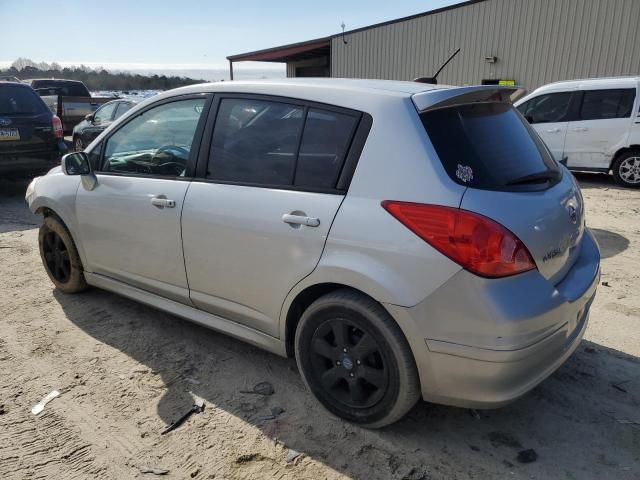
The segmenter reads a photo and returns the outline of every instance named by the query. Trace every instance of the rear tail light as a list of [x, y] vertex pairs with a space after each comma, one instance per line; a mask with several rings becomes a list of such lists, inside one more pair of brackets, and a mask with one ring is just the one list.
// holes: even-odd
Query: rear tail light
[[62, 139], [64, 138], [63, 127], [62, 123], [60, 119], [56, 114], [52, 118], [52, 125], [54, 134], [56, 138]]
[[442, 253], [474, 274], [492, 278], [508, 276], [534, 269], [536, 266], [526, 246], [510, 231], [496, 222], [486, 217], [467, 211], [449, 207], [392, 201], [383, 201], [382, 206], [393, 216], [418, 236]]

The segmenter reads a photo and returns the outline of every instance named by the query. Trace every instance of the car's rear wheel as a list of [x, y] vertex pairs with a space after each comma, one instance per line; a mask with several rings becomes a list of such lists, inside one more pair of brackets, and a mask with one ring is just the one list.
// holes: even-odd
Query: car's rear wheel
[[76, 137], [74, 140], [74, 150], [77, 151], [83, 151], [85, 147], [85, 146], [81, 138], [80, 137]]
[[618, 184], [625, 187], [636, 188], [640, 188], [640, 151], [636, 150], [630, 150], [619, 155], [615, 160], [612, 166], [613, 175]]
[[409, 411], [420, 397], [420, 386], [415, 362], [409, 346], [399, 327], [381, 305], [370, 298], [353, 290], [345, 289], [329, 293], [315, 301], [304, 313], [296, 330], [295, 345], [296, 360], [304, 381], [321, 405], [334, 415], [368, 428], [379, 428], [397, 421]]
[[48, 276], [57, 288], [66, 293], [74, 293], [82, 291], [87, 288], [81, 261], [74, 243], [67, 229], [57, 218], [49, 216], [45, 218], [39, 232], [39, 248], [42, 261]]

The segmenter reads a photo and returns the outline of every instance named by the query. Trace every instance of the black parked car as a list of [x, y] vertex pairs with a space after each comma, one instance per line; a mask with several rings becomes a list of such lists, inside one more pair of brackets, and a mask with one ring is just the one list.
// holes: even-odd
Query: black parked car
[[115, 100], [105, 104], [93, 113], [86, 116], [84, 120], [74, 127], [73, 132], [73, 143], [75, 151], [81, 151], [88, 145], [103, 131], [114, 121], [127, 111], [133, 107], [137, 102], [133, 100]]
[[59, 163], [61, 155], [67, 152], [67, 148], [64, 142], [62, 124], [60, 118], [53, 114], [44, 102], [29, 85], [11, 82], [0, 82], [0, 175], [5, 176], [16, 173], [43, 171], [52, 167]]

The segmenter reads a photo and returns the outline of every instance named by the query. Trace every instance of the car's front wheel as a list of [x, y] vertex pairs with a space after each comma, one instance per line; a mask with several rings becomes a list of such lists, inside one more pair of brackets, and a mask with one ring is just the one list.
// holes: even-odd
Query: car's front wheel
[[57, 288], [66, 293], [74, 293], [82, 291], [87, 288], [81, 261], [74, 243], [67, 229], [57, 218], [51, 216], [45, 218], [39, 232], [39, 248], [42, 261], [48, 276]]
[[369, 297], [352, 290], [345, 289], [329, 293], [315, 301], [304, 313], [296, 330], [295, 343], [296, 360], [304, 381], [321, 405], [334, 415], [368, 428], [379, 428], [397, 421], [411, 409], [420, 396], [420, 386], [415, 362], [409, 346], [401, 330], [382, 306]]
[[613, 175], [618, 184], [625, 187], [636, 188], [640, 188], [640, 151], [636, 150], [630, 150], [619, 155], [615, 160], [612, 166]]

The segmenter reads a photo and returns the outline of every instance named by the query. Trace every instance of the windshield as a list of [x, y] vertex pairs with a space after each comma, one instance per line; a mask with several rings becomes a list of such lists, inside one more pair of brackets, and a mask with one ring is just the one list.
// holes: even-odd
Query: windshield
[[512, 189], [514, 185], [533, 184], [545, 184], [549, 186], [560, 178], [560, 168], [537, 135], [511, 104], [493, 102], [468, 104], [428, 111], [421, 114], [421, 120], [448, 175], [459, 184], [475, 188], [491, 190]]
[[0, 88], [0, 115], [27, 115], [40, 113], [46, 110], [46, 107], [32, 89], [19, 86], [11, 86], [5, 85]]

